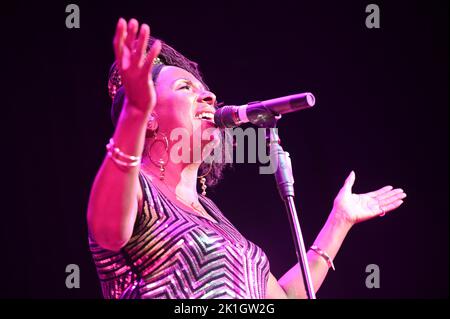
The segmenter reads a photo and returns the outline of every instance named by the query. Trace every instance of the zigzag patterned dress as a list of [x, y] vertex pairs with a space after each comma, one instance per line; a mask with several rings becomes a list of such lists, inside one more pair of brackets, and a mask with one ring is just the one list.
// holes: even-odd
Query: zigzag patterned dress
[[154, 185], [150, 184], [143, 173], [139, 177], [144, 196], [143, 211], [138, 213], [132, 237], [127, 244], [118, 253], [101, 248], [89, 235], [90, 249], [96, 266], [104, 297], [108, 299], [136, 299], [155, 298], [159, 299], [222, 298], [230, 298], [260, 299], [265, 298], [269, 269], [269, 263], [266, 255], [261, 249], [243, 237], [225, 217], [211, 200], [199, 194], [200, 202], [217, 223], [179, 208], [167, 199]]

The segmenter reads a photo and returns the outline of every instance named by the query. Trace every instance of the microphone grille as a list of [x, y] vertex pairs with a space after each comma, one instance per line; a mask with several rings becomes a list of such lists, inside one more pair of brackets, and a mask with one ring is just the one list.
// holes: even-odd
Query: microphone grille
[[221, 128], [231, 128], [236, 126], [234, 120], [234, 110], [237, 106], [228, 106], [228, 105], [220, 108], [215, 112], [214, 116], [214, 120], [215, 124]]
[[313, 94], [308, 92], [307, 94], [306, 92], [306, 99], [309, 106], [311, 107], [315, 105], [315, 98]]

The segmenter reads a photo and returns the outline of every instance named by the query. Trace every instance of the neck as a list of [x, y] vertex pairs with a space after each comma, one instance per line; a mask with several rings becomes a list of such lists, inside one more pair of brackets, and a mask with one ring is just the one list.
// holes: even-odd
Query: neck
[[144, 160], [141, 166], [142, 170], [150, 177], [152, 182], [156, 184], [157, 187], [163, 191], [167, 190], [177, 196], [186, 201], [193, 202], [198, 202], [197, 185], [197, 180], [198, 170], [200, 166], [200, 163], [183, 163], [175, 164], [170, 161], [165, 165], [164, 180], [160, 180], [161, 173], [160, 168], [148, 160]]

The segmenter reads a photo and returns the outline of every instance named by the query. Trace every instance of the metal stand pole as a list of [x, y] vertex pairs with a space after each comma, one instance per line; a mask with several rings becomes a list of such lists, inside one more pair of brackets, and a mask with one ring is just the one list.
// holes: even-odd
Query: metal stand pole
[[271, 163], [275, 163], [276, 166], [275, 177], [279, 193], [283, 201], [284, 201], [290, 224], [296, 252], [300, 267], [304, 285], [309, 299], [316, 299], [315, 292], [310, 273], [306, 250], [294, 201], [294, 180], [292, 172], [292, 167], [289, 153], [284, 151], [279, 142], [277, 128], [273, 127], [267, 128], [270, 148]]

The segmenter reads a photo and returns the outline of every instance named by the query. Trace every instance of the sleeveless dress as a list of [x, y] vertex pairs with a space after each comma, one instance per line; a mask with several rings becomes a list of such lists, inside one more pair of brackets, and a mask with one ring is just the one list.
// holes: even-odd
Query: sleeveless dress
[[163, 299], [219, 298], [232, 299], [265, 299], [269, 270], [269, 262], [263, 250], [242, 236], [211, 200], [199, 194], [200, 202], [217, 223], [182, 209], [167, 199], [164, 194], [148, 181], [144, 174], [140, 173], [139, 178], [143, 193], [143, 210], [137, 214], [132, 237], [126, 245], [117, 253], [100, 247], [89, 234], [89, 245], [101, 284], [104, 299], [144, 299], [148, 298]]

